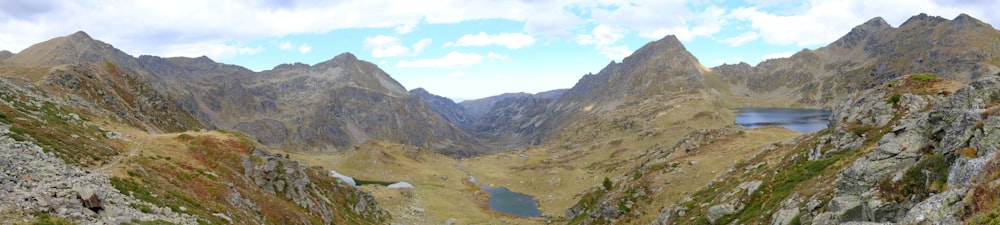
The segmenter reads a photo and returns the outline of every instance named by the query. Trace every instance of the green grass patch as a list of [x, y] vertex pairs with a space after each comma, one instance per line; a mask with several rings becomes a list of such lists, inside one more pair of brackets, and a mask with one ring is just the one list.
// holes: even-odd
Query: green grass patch
[[923, 156], [913, 165], [905, 170], [900, 180], [895, 182], [892, 181], [896, 174], [889, 174], [880, 181], [878, 187], [883, 199], [901, 202], [912, 196], [916, 196], [920, 199], [924, 199], [932, 193], [937, 193], [945, 189], [950, 165], [943, 155], [932, 154], [928, 154]]
[[53, 216], [47, 213], [36, 213], [38, 214], [34, 214], [35, 218], [31, 223], [33, 225], [72, 225], [73, 223], [63, 218]]
[[914, 74], [911, 76], [911, 80], [912, 79], [920, 81], [929, 81], [937, 77], [936, 75], [929, 73], [922, 73], [918, 74]]

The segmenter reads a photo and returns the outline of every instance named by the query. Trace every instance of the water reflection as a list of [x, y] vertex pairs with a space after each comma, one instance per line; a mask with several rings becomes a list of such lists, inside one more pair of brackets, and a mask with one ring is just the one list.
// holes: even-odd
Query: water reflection
[[779, 126], [805, 133], [818, 131], [826, 128], [831, 111], [818, 109], [800, 109], [778, 108], [757, 108], [753, 109], [743, 109], [738, 111], [735, 120], [736, 124], [749, 128], [753, 128], [765, 126]]

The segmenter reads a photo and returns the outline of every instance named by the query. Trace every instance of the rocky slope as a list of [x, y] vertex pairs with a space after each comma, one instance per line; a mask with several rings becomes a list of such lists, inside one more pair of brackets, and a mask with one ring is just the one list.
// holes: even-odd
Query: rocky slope
[[409, 93], [415, 95], [421, 99], [426, 107], [433, 112], [434, 112], [441, 116], [444, 120], [451, 124], [456, 125], [462, 128], [468, 127], [476, 118], [474, 118], [467, 112], [466, 108], [445, 97], [435, 95], [422, 88], [418, 88], [410, 91]]
[[309, 151], [335, 151], [340, 148], [359, 144], [371, 139], [381, 139], [418, 146], [426, 146], [454, 156], [468, 156], [485, 152], [475, 139], [427, 108], [418, 96], [407, 93], [402, 86], [373, 64], [360, 60], [346, 52], [328, 61], [311, 66], [303, 64], [283, 64], [272, 70], [256, 73], [240, 67], [216, 63], [206, 58], [162, 58], [151, 56], [141, 56], [141, 62], [155, 74], [168, 93], [177, 96], [182, 105], [202, 122], [213, 127], [242, 130], [267, 145]]
[[[377, 224], [389, 217], [368, 194], [353, 187], [340, 184], [321, 170], [299, 166], [296, 162], [258, 151], [250, 152], [257, 144], [241, 134], [222, 135], [210, 134], [159, 134], [200, 128], [201, 124], [176, 103], [173, 97], [150, 81], [155, 77], [134, 58], [81, 32], [32, 46], [0, 66], [0, 152], [4, 161], [0, 169], [0, 223], [59, 223], [68, 222], [84, 224], [153, 223], [191, 224], [202, 223], [292, 223]], [[278, 164], [281, 168], [258, 164], [255, 159]], [[249, 158], [249, 164], [241, 164], [240, 157]], [[290, 189], [282, 187], [292, 181]]]
[[805, 49], [788, 58], [772, 59], [753, 66], [744, 63], [733, 65], [724, 65], [711, 69], [733, 86], [731, 91], [734, 96], [746, 96], [750, 98], [771, 97], [786, 101], [786, 106], [811, 107], [833, 107], [845, 96], [877, 86], [887, 81], [905, 74], [930, 72], [949, 79], [966, 83], [978, 78], [1000, 72], [1000, 47], [994, 43], [1000, 42], [1000, 32], [988, 24], [964, 14], [952, 20], [921, 14], [909, 19], [897, 28], [891, 27], [881, 18], [876, 17], [856, 27], [839, 39], [824, 47], [814, 50]]
[[[996, 197], [990, 195], [996, 188], [998, 175], [995, 169], [1000, 163], [994, 153], [1000, 140], [996, 130], [1000, 97], [1000, 76], [984, 77], [950, 94], [957, 86], [947, 80], [936, 78], [925, 80], [904, 76], [885, 85], [851, 96], [840, 103], [841, 107], [831, 117], [830, 128], [781, 146], [740, 165], [764, 165], [745, 168], [737, 167], [717, 179], [718, 185], [711, 185], [692, 195], [688, 202], [664, 210], [655, 224], [685, 224], [695, 220], [722, 225], [729, 222], [784, 224], [798, 223], [835, 224], [850, 222], [888, 222], [904, 224], [942, 224], [981, 223], [997, 219], [986, 215], [996, 209]], [[746, 189], [748, 182], [759, 188]], [[775, 155], [770, 160], [766, 155]]]

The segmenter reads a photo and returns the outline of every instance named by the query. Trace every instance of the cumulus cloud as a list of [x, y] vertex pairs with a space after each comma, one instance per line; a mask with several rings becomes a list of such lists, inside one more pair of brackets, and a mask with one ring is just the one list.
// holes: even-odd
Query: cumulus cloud
[[422, 39], [414, 44], [412, 48], [402, 45], [400, 39], [396, 37], [381, 35], [375, 35], [377, 36], [365, 38], [363, 42], [363, 47], [367, 50], [372, 50], [372, 56], [377, 58], [388, 57], [408, 56], [412, 56], [420, 53], [428, 46], [432, 43], [432, 40], [428, 38]]
[[732, 47], [736, 47], [741, 46], [747, 43], [758, 39], [759, 35], [755, 32], [746, 32], [737, 36], [723, 39], [719, 41]]
[[517, 49], [529, 46], [535, 44], [535, 39], [530, 35], [519, 33], [503, 33], [494, 35], [486, 34], [485, 32], [481, 32], [475, 35], [469, 34], [464, 35], [454, 42], [449, 42], [445, 44], [446, 47], [451, 46], [479, 46], [496, 45], [503, 46], [510, 49]]
[[[380, 0], [358, 1], [251, 1], [229, 0], [207, 1], [188, 0], [165, 1], [89, 0], [56, 0], [52, 1], [5, 1], [0, 13], [0, 48], [17, 52], [37, 42], [83, 30], [132, 54], [149, 54], [169, 56], [180, 53], [198, 56], [240, 51], [217, 51], [230, 42], [242, 42], [300, 34], [313, 34], [351, 28], [384, 28], [399, 34], [409, 34], [424, 24], [450, 24], [468, 21], [495, 19], [524, 23], [522, 35], [574, 39], [584, 25], [601, 25], [624, 28], [644, 38], [657, 39], [672, 33], [684, 42], [699, 37], [715, 37], [722, 29], [735, 23], [745, 23], [766, 43], [784, 45], [811, 45], [829, 42], [849, 31], [851, 27], [876, 16], [883, 16], [890, 24], [897, 25], [918, 12], [952, 18], [963, 12], [993, 24], [1000, 24], [1000, 13], [992, 12], [1000, 6], [1000, 1], [924, 0], [890, 0], [882, 1], [848, 0], [839, 1], [805, 0], [790, 3], [786, 0], [748, 0], [749, 5], [737, 8], [715, 4], [711, 1], [669, 0], [596, 1], [588, 0], [526, 1], [455, 0], [429, 1], [402, 1]], [[493, 44], [512, 48], [531, 46], [535, 41], [521, 43]], [[379, 50], [390, 56], [401, 47], [416, 48], [400, 45]], [[778, 11], [772, 9], [789, 4], [795, 6]]]
[[671, 34], [677, 36], [680, 40], [687, 41], [699, 36], [709, 36], [718, 32], [725, 21], [723, 16], [727, 10], [711, 5], [698, 9], [694, 9], [685, 1], [642, 0], [640, 1], [618, 3], [615, 7], [603, 7], [594, 9], [591, 13], [594, 21], [600, 24], [624, 27], [638, 32], [640, 36], [653, 39], [658, 39]]
[[483, 58], [481, 55], [473, 53], [450, 52], [442, 58], [411, 60], [413, 61], [403, 60], [397, 62], [396, 66], [400, 68], [461, 68], [470, 66], [481, 62]]
[[298, 49], [300, 53], [305, 54], [306, 54], [312, 51], [312, 47], [310, 45], [306, 44], [302, 44]]
[[426, 38], [420, 40], [413, 45], [413, 52], [414, 54], [418, 54], [422, 52], [427, 47], [432, 43], [432, 39]]
[[591, 34], [582, 34], [577, 36], [577, 43], [581, 45], [594, 45], [599, 54], [614, 60], [620, 60], [633, 52], [626, 46], [622, 45], [616, 45], [616, 43], [624, 37], [628, 30], [621, 28], [604, 25], [598, 25], [592, 30]]
[[279, 44], [279, 48], [282, 50], [291, 50], [293, 46], [290, 42], [284, 41], [286, 42], [282, 42]]
[[250, 1], [230, 0], [208, 1], [186, 0], [171, 1], [83, 0], [79, 1], [57, 0], [50, 3], [35, 3], [31, 1], [15, 1], [0, 8], [0, 49], [19, 51], [33, 43], [83, 30], [130, 53], [164, 55], [189, 47], [193, 43], [203, 43], [206, 50], [212, 44], [230, 41], [247, 41], [298, 34], [323, 33], [338, 29], [359, 28], [389, 28], [400, 34], [407, 34], [419, 28], [420, 24], [449, 24], [472, 20], [495, 19], [523, 22], [527, 32], [555, 37], [565, 36], [583, 22], [569, 6], [579, 4], [578, 0], [533, 2], [529, 1], [450, 0], [428, 2], [379, 0], [361, 1]]
[[733, 10], [729, 17], [736, 20], [749, 21], [752, 28], [757, 30], [761, 39], [770, 44], [805, 46], [829, 43], [849, 32], [851, 28], [877, 16], [882, 17], [892, 24], [897, 26], [904, 21], [918, 12], [924, 12], [945, 17], [952, 18], [963, 12], [974, 13], [983, 11], [970, 7], [965, 7], [960, 5], [944, 6], [928, 0], [905, 1], [901, 0], [873, 1], [854, 0], [842, 1], [831, 1], [811, 0], [804, 3], [804, 9], [793, 12], [778, 14], [752, 7], [741, 7]]
[[487, 56], [486, 57], [490, 59], [493, 59], [503, 61], [509, 61], [509, 56], [493, 52], [488, 52]]

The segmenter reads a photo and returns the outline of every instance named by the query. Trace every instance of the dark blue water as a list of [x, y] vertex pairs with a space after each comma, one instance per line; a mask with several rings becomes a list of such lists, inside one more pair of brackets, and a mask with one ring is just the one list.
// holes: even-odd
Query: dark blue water
[[753, 128], [767, 126], [779, 126], [805, 133], [815, 132], [826, 128], [831, 111], [818, 109], [799, 109], [777, 108], [756, 108], [754, 109], [743, 109], [738, 111], [735, 120], [736, 124], [742, 125], [747, 128]]
[[537, 217], [542, 215], [536, 203], [532, 196], [519, 193], [513, 192], [504, 187], [490, 188], [492, 187], [480, 186], [492, 196], [489, 201], [489, 205], [492, 210], [503, 213], [517, 216], [532, 217]]

